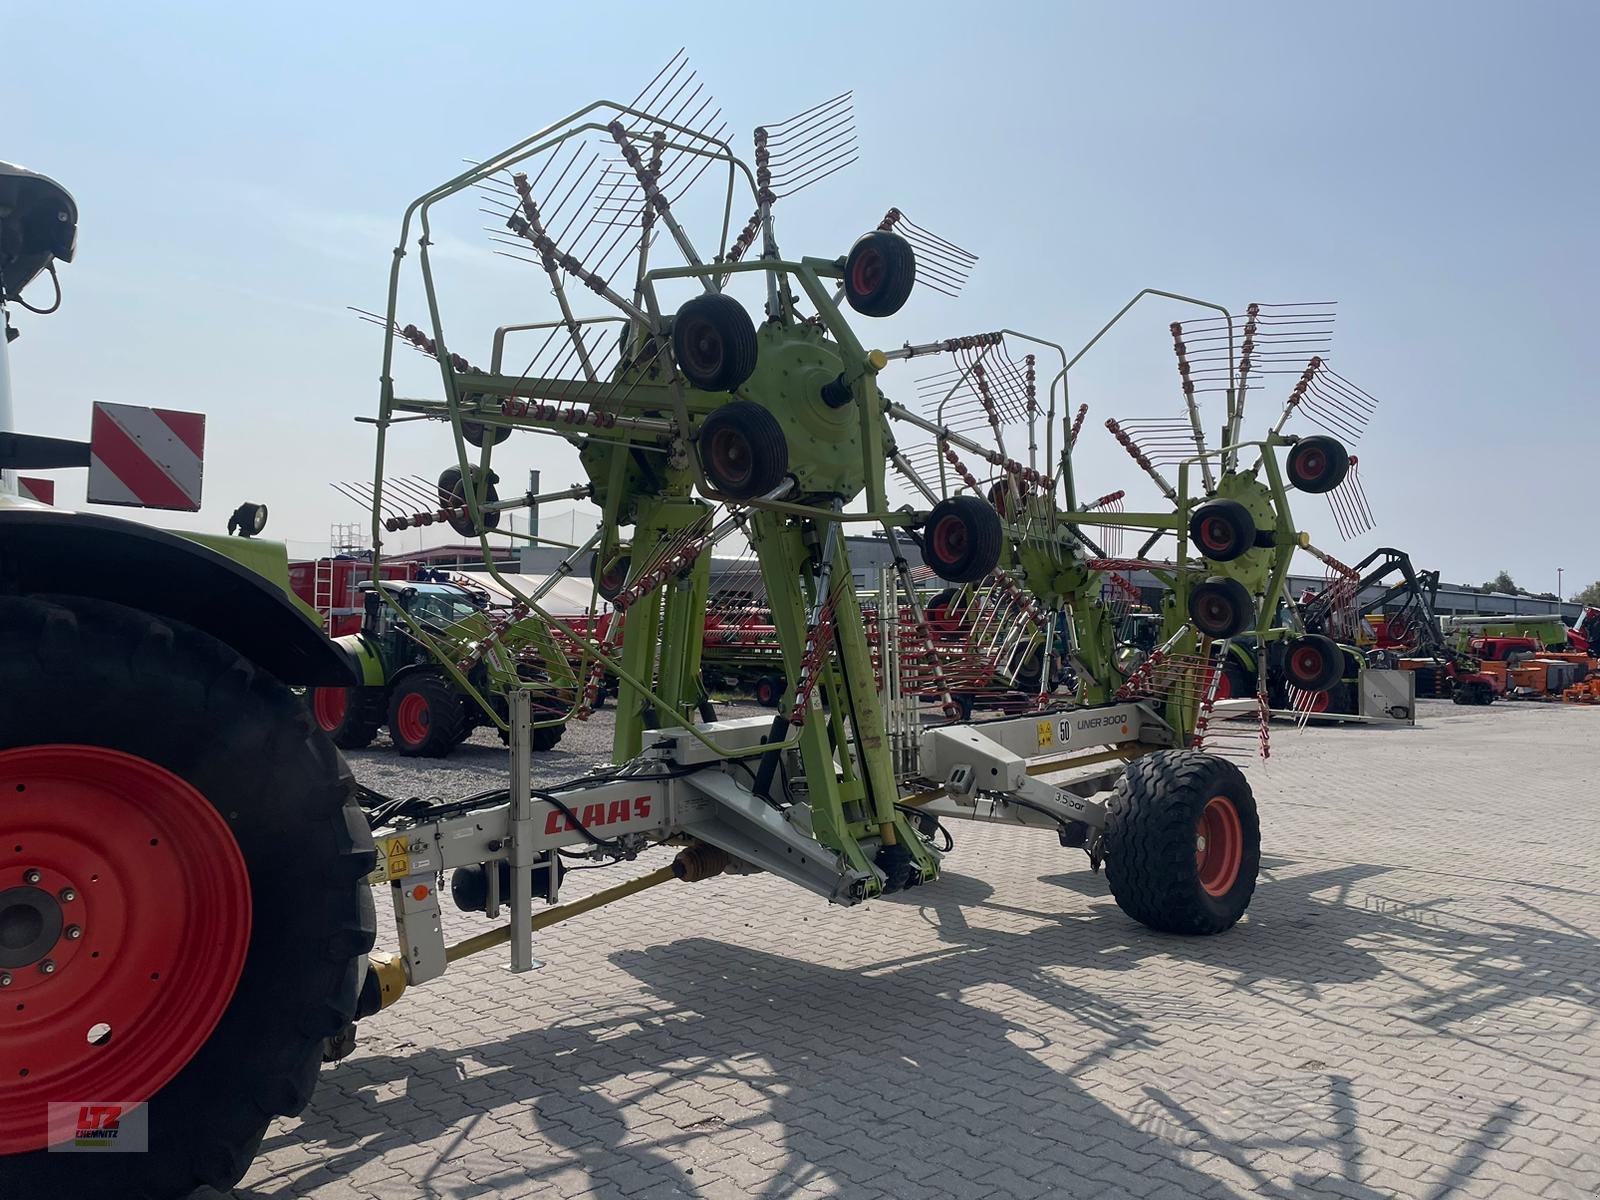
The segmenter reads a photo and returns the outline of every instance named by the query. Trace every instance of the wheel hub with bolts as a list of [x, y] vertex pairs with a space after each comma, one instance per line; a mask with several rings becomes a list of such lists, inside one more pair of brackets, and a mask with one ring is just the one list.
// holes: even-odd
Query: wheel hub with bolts
[[20, 1152], [45, 1145], [45, 1101], [69, 1097], [142, 1101], [158, 1090], [207, 1038], [233, 995], [249, 940], [252, 904], [248, 875], [227, 823], [191, 785], [152, 762], [102, 747], [52, 745], [0, 751], [0, 773], [8, 780], [8, 807], [22, 833], [7, 839], [14, 866], [0, 873], [0, 977], [6, 1020], [0, 1028], [0, 1059], [8, 1076], [0, 1108], [0, 1153]]

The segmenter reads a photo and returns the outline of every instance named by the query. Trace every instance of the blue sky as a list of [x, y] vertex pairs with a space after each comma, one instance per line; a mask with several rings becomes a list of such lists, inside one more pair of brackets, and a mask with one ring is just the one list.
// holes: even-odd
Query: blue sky
[[[1481, 580], [1503, 567], [1536, 591], [1600, 578], [1590, 463], [1596, 439], [1592, 281], [1600, 276], [1600, 75], [1592, 67], [1600, 10], [1589, 4], [1096, 5], [654, 5], [10, 5], [4, 17], [7, 66], [0, 156], [55, 176], [81, 206], [80, 259], [64, 271], [66, 306], [50, 320], [19, 313], [12, 373], [25, 429], [82, 437], [93, 398], [208, 412], [207, 507], [192, 523], [218, 528], [239, 499], [269, 502], [276, 536], [313, 543], [361, 513], [327, 485], [371, 475], [371, 431], [353, 418], [374, 411], [380, 339], [344, 307], [380, 307], [401, 210], [421, 190], [595, 96], [629, 97], [682, 44], [740, 133], [853, 87], [863, 161], [779, 208], [787, 253], [838, 254], [891, 204], [982, 257], [960, 301], [921, 297], [867, 340], [883, 345], [1010, 325], [1076, 347], [1140, 286], [1157, 286], [1226, 302], [1338, 299], [1335, 365], [1384, 402], [1359, 452], [1378, 531], [1344, 546], [1318, 503], [1302, 503], [1296, 517], [1347, 562], [1378, 544], [1397, 544], [1450, 579]], [[1166, 322], [1184, 314], [1154, 307], [1087, 360], [1073, 390], [1094, 412], [1078, 461], [1087, 491], [1103, 482], [1154, 502], [1098, 423], [1106, 416], [1177, 411]], [[494, 258], [468, 221], [455, 251], [466, 328], [544, 316], [548, 298], [530, 269]], [[544, 442], [510, 453], [508, 466], [543, 466], [548, 484], [577, 478], [571, 457]], [[402, 449], [401, 466], [435, 471], [447, 452], [439, 440]], [[81, 476], [60, 475], [64, 500], [81, 496]]]

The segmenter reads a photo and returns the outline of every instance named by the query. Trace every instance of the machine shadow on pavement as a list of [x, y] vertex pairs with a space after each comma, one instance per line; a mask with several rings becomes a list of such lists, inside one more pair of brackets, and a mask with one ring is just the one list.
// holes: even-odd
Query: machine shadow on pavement
[[[1097, 1193], [1132, 1171], [1153, 1172], [1184, 1196], [1295, 1195], [1322, 1177], [1284, 1183], [1250, 1165], [1259, 1151], [1330, 1151], [1342, 1165], [1344, 1195], [1385, 1195], [1360, 1183], [1369, 1133], [1349, 1076], [1334, 1063], [1303, 1063], [1324, 1098], [1305, 1115], [1304, 1080], [1279, 1094], [1265, 1087], [1244, 1103], [1260, 1132], [1240, 1134], [1218, 1115], [1164, 1087], [1145, 1085], [1132, 1113], [1110, 1108], [1079, 1077], [1110, 1058], [1131, 1063], [1169, 1041], [1172, 1021], [1189, 1028], [1234, 1023], [1229, 997], [1247, 994], [1338, 1024], [1329, 989], [1361, 988], [1386, 971], [1386, 953], [1425, 953], [1446, 959], [1463, 981], [1451, 990], [1413, 988], [1397, 1014], [1436, 1034], [1469, 1038], [1476, 1021], [1530, 994], [1600, 1005], [1592, 976], [1593, 940], [1528, 906], [1540, 926], [1453, 917], [1446, 901], [1406, 907], [1353, 899], [1351, 890], [1392, 868], [1349, 863], [1302, 872], [1294, 859], [1271, 859], [1249, 919], [1234, 933], [1202, 941], [1150, 934], [1121, 915], [1109, 899], [1070, 913], [1041, 915], [997, 902], [987, 882], [948, 873], [938, 888], [916, 889], [887, 902], [916, 909], [937, 931], [941, 946], [896, 959], [841, 969], [702, 937], [611, 954], [655, 999], [616, 1005], [610, 1013], [452, 1049], [358, 1055], [330, 1071], [298, 1127], [270, 1134], [264, 1153], [304, 1141], [325, 1143], [328, 1151], [231, 1193], [238, 1200], [282, 1200], [449, 1134], [451, 1150], [413, 1168], [415, 1194], [455, 1198], [513, 1193], [577, 1167], [603, 1195], [619, 1195], [645, 1172], [693, 1197], [736, 1170], [771, 1180], [745, 1193], [774, 1200], [821, 1186], [894, 1192], [897, 1172], [936, 1191], [953, 1176], [993, 1183], [1023, 1159], [1056, 1194]], [[1134, 971], [1150, 956], [1188, 956], [1215, 975], [1203, 992], [1161, 992], [1138, 983]], [[1457, 1148], [1449, 1179], [1468, 1179], [1514, 1124], [1521, 1106], [1505, 1101]], [[1052, 1042], [1029, 1018], [1043, 1007], [1074, 1017], [1086, 1035], [1081, 1046]], [[1217, 1157], [1254, 1181], [1245, 1193], [1187, 1163], [1177, 1150]], [[1040, 881], [1105, 896], [1103, 879], [1076, 872]], [[975, 919], [1028, 917], [1022, 933], [974, 923]], [[375, 1100], [361, 1092], [405, 1080], [406, 1096]], [[670, 1112], [676, 1132], [630, 1133]], [[476, 1144], [486, 1127], [497, 1138], [491, 1155]], [[729, 1090], [747, 1097], [730, 1116]], [[1448, 1180], [1429, 1196], [1451, 1195]]]

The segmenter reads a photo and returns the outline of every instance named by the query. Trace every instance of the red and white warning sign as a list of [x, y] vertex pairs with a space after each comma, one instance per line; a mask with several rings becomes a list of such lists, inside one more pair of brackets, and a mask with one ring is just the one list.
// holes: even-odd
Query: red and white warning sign
[[55, 484], [53, 480], [34, 477], [18, 476], [16, 480], [20, 497], [40, 503], [53, 506], [55, 502]]
[[93, 405], [87, 496], [88, 503], [190, 511], [200, 510], [205, 422], [204, 414], [98, 402]]

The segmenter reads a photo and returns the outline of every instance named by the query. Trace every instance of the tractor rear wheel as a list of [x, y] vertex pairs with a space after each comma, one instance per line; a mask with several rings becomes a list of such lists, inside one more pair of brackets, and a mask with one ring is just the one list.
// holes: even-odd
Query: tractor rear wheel
[[[351, 1021], [376, 923], [365, 875], [375, 863], [372, 842], [347, 769], [299, 698], [223, 644], [187, 626], [99, 600], [0, 598], [0, 759], [9, 865], [0, 866], [0, 951], [5, 957], [7, 1019], [0, 1033], [0, 1195], [19, 1200], [92, 1196], [104, 1200], [170, 1200], [205, 1185], [227, 1190], [243, 1176], [271, 1118], [300, 1112], [314, 1088], [324, 1041]], [[73, 1136], [81, 1105], [143, 1105], [120, 1128], [149, 1131], [144, 1154], [50, 1153], [46, 1145]], [[50, 1121], [50, 1101], [69, 1104], [64, 1128]]]
[[1107, 879], [1114, 897], [1125, 913], [1156, 931], [1186, 934], [1216, 934], [1233, 926], [1249, 906], [1259, 870], [1260, 832], [1256, 806], [1248, 782], [1235, 763], [1196, 750], [1164, 750], [1131, 761], [1111, 800], [1104, 844]]
[[460, 695], [443, 675], [433, 670], [419, 670], [403, 677], [391, 690], [388, 715], [390, 733], [396, 749], [402, 756], [440, 758], [448, 756], [459, 742], [466, 722]]
[[565, 724], [542, 726], [531, 730], [530, 743], [531, 749], [536, 752], [544, 752], [553, 749], [561, 740], [565, 731]]
[[338, 748], [351, 750], [367, 748], [384, 722], [385, 698], [381, 689], [368, 688], [317, 687], [308, 691], [308, 701], [317, 724]]

